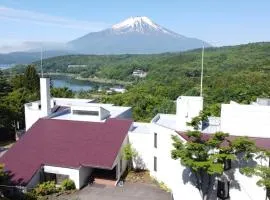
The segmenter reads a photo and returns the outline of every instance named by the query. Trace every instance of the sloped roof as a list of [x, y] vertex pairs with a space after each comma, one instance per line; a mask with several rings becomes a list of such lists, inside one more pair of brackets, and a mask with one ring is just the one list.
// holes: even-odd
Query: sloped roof
[[[262, 148], [260, 149], [270, 150], [270, 138], [252, 137], [246, 137], [252, 141], [254, 141], [257, 147]], [[202, 133], [201, 139], [205, 141], [209, 140], [215, 134], [212, 134]], [[177, 132], [181, 137], [187, 141], [193, 140], [191, 139], [193, 138], [189, 138], [186, 134], [185, 132], [181, 132], [177, 131]], [[243, 136], [230, 135], [226, 138], [228, 143], [238, 138]], [[227, 145], [225, 144], [221, 144], [225, 146]]]
[[65, 120], [45, 119], [39, 119], [27, 132], [0, 160], [5, 165], [5, 169], [11, 174], [13, 182], [17, 184], [26, 185], [38, 169], [43, 165], [49, 165], [61, 167], [76, 168], [83, 166], [95, 167], [108, 169], [112, 169], [113, 165], [118, 153], [132, 123], [130, 120], [108, 119], [105, 123], [97, 122], [86, 122]]

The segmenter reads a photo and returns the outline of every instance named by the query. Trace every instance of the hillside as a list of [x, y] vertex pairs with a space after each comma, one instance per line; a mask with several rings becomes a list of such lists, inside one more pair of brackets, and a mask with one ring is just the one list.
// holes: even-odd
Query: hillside
[[[132, 55], [98, 56], [89, 55], [81, 56], [62, 56], [44, 60], [44, 69], [48, 72], [57, 72], [74, 73], [79, 74], [84, 77], [95, 77], [124, 80], [134, 82], [127, 93], [108, 96], [102, 101], [117, 103], [115, 104], [133, 106], [133, 110], [136, 120], [147, 120], [151, 118], [158, 112], [174, 112], [173, 101], [180, 95], [199, 95], [200, 81], [201, 50], [195, 50], [187, 52], [150, 55]], [[226, 102], [233, 100], [240, 102], [247, 103], [259, 97], [270, 97], [270, 43], [254, 43], [254, 44], [217, 48], [207, 48], [205, 51], [204, 64], [205, 68], [204, 85], [204, 89], [205, 105], [213, 114], [218, 115], [218, 110], [219, 103]], [[132, 77], [132, 73], [134, 69], [143, 69], [149, 73], [144, 80], [137, 80]], [[81, 68], [67, 68], [71, 64], [83, 64], [88, 66]]]

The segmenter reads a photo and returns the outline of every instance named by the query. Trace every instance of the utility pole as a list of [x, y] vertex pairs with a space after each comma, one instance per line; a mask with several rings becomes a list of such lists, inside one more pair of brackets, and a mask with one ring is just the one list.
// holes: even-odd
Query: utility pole
[[203, 45], [202, 49], [202, 53], [201, 68], [201, 80], [200, 93], [201, 98], [203, 95], [203, 79], [204, 65], [204, 45]]
[[43, 79], [43, 47], [41, 47], [41, 56], [40, 54], [41, 58], [40, 64], [41, 66], [41, 76]]

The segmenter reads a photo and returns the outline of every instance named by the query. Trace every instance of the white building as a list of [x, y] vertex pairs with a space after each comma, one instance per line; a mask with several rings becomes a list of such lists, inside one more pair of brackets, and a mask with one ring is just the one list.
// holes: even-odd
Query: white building
[[79, 189], [91, 181], [99, 183], [104, 182], [115, 185], [119, 180], [126, 168], [127, 162], [122, 157], [122, 150], [128, 142], [128, 131], [132, 128], [131, 113], [131, 107], [125, 107], [115, 106], [111, 104], [101, 104], [93, 103], [93, 100], [85, 99], [50, 98], [50, 90], [49, 79], [45, 78], [40, 78], [41, 90], [41, 100], [25, 104], [25, 114], [26, 132], [22, 137], [4, 156], [0, 158], [0, 162], [5, 164], [5, 169], [12, 174], [11, 180], [18, 185], [25, 186], [27, 190], [34, 187], [40, 182], [52, 180], [59, 184], [65, 179], [69, 178], [74, 181], [76, 188]]
[[145, 78], [147, 76], [147, 72], [146, 72], [142, 70], [134, 70], [132, 74], [133, 76], [141, 78]]
[[117, 87], [112, 87], [112, 89], [111, 87], [109, 91], [110, 91], [118, 93], [125, 93], [126, 91], [126, 89], [125, 88]]
[[109, 118], [122, 118], [131, 119], [131, 107], [115, 106], [112, 104], [104, 104], [94, 103], [94, 99], [83, 99], [61, 98], [51, 98], [50, 93], [50, 82], [48, 78], [40, 78], [40, 92], [41, 100], [25, 104], [25, 119], [26, 131], [39, 119], [44, 117], [49, 118], [68, 120], [88, 121], [103, 122]]
[[[26, 134], [0, 159], [10, 171], [15, 173], [14, 180], [25, 180], [20, 184], [29, 188], [34, 187], [39, 181], [53, 179], [60, 183], [63, 178], [71, 178], [75, 183], [77, 189], [88, 183], [90, 177], [94, 176], [98, 181], [99, 175], [110, 173], [113, 177], [114, 182], [119, 180], [126, 166], [126, 162], [120, 158], [123, 146], [130, 142], [139, 154], [133, 160], [135, 167], [149, 170], [151, 175], [161, 182], [165, 183], [172, 191], [175, 200], [190, 199], [194, 200], [201, 199], [199, 192], [190, 182], [190, 171], [185, 167], [181, 165], [179, 160], [171, 159], [171, 153], [173, 149], [171, 136], [176, 135], [181, 141], [186, 142], [185, 132], [192, 129], [185, 124], [198, 115], [203, 108], [203, 97], [195, 97], [180, 96], [176, 101], [176, 114], [158, 114], [149, 123], [131, 122], [123, 119], [131, 119], [131, 108], [116, 106], [109, 104], [98, 104], [89, 99], [50, 98], [49, 79], [41, 79], [41, 101], [29, 103], [25, 105]], [[228, 132], [233, 137], [246, 135], [255, 141], [258, 146], [270, 149], [270, 137], [268, 133], [270, 129], [270, 104], [268, 100], [260, 99], [250, 105], [243, 105], [232, 102], [228, 104], [222, 104], [221, 111], [221, 117], [210, 117], [208, 122], [202, 124], [202, 134], [212, 134], [218, 131]], [[230, 200], [242, 199], [253, 200], [265, 199], [265, 191], [256, 185], [257, 177], [251, 178], [241, 175], [236, 164], [232, 163], [234, 174], [233, 181], [237, 181], [237, 187], [230, 187]], [[215, 191], [211, 199], [217, 199]]]
[[[151, 175], [161, 182], [165, 183], [172, 191], [175, 200], [188, 199], [199, 200], [201, 197], [197, 189], [190, 183], [190, 171], [181, 165], [179, 160], [173, 160], [171, 157], [171, 150], [173, 149], [171, 135], [177, 136], [184, 142], [186, 142], [187, 137], [184, 137], [184, 132], [191, 129], [191, 127], [187, 127], [186, 122], [190, 122], [192, 118], [198, 115], [203, 108], [203, 97], [186, 97], [180, 96], [176, 102], [176, 114], [159, 114], [152, 119], [151, 123], [135, 123], [133, 128], [129, 135], [129, 139], [133, 146], [138, 152], [138, 157], [134, 159], [135, 166], [149, 170]], [[270, 117], [270, 110], [269, 101], [257, 99], [258, 101], [249, 105], [242, 105], [233, 102], [229, 104], [222, 104], [221, 117], [210, 117], [208, 122], [203, 124], [202, 131], [205, 134], [212, 134], [218, 131], [228, 132], [233, 137], [242, 136], [246, 136], [255, 141], [258, 146], [270, 149], [270, 125], [269, 121]], [[231, 185], [236, 182], [238, 187], [231, 186], [229, 191], [231, 200], [245, 199], [254, 200], [265, 199], [265, 189], [256, 185], [257, 177], [252, 178], [242, 175], [239, 171], [238, 166], [234, 163], [232, 163], [233, 168], [225, 173], [231, 174], [235, 169], [234, 178]], [[211, 199], [217, 199], [216, 191], [211, 194]], [[264, 164], [268, 164], [267, 160]]]

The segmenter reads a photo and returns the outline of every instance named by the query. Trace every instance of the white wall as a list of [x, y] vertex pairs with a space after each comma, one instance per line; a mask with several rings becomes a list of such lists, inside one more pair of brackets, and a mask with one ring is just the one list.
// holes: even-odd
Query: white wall
[[131, 144], [133, 148], [135, 148], [138, 154], [134, 160], [133, 161], [133, 165], [135, 168], [142, 169], [148, 169], [149, 166], [152, 159], [153, 151], [152, 147], [154, 143], [153, 136], [153, 134], [149, 132], [150, 133], [143, 133], [133, 132], [129, 132], [129, 141]]
[[257, 137], [269, 137], [270, 129], [270, 106], [243, 105], [237, 104], [222, 104], [221, 111], [221, 131], [229, 133], [232, 135], [246, 136]]
[[173, 149], [171, 135], [179, 135], [175, 131], [160, 126], [152, 123], [152, 130], [153, 134], [157, 132], [157, 148], [153, 148], [153, 144], [154, 138], [154, 134], [152, 137], [152, 141], [150, 145], [153, 149], [153, 156], [157, 156], [157, 172], [154, 171], [154, 158], [150, 159], [149, 171], [150, 169], [150, 174], [158, 180], [165, 183], [172, 191], [174, 195], [174, 199], [177, 200], [187, 199], [193, 199], [191, 200], [201, 199], [201, 198], [195, 187], [191, 185], [189, 181], [190, 177], [188, 175], [191, 173], [185, 167], [180, 164], [180, 160], [175, 160], [171, 158], [171, 152]]
[[27, 104], [25, 104], [25, 123], [26, 131], [30, 128], [31, 128], [34, 123], [41, 117], [42, 117], [42, 114], [40, 109], [33, 108]]
[[[190, 173], [181, 165], [179, 160], [174, 160], [171, 158], [172, 142], [171, 136], [176, 134], [175, 130], [168, 129], [155, 124], [151, 124], [151, 129], [149, 133], [144, 133], [130, 132], [129, 135], [130, 142], [137, 151], [140, 157], [143, 161], [143, 168], [149, 170], [151, 176], [155, 177], [158, 181], [163, 182], [171, 189], [174, 195], [175, 200], [189, 199], [196, 200], [201, 198], [195, 187], [194, 187], [188, 182], [183, 181], [183, 171], [185, 170], [185, 174], [187, 175]], [[158, 157], [157, 158], [157, 172], [154, 171], [154, 156]], [[154, 148], [154, 133], [157, 133], [157, 148]], [[136, 167], [142, 166], [135, 161], [134, 161]], [[184, 178], [187, 181], [188, 177]]]
[[93, 168], [89, 167], [82, 167], [84, 166], [80, 167], [79, 172], [79, 188], [81, 188], [89, 182], [89, 178], [93, 170]]
[[44, 168], [44, 172], [58, 174], [64, 175], [68, 175], [69, 177], [69, 179], [73, 180], [75, 184], [76, 188], [76, 189], [80, 189], [80, 169], [65, 168], [61, 167], [57, 167], [45, 165]]
[[265, 200], [266, 191], [261, 187], [258, 187], [256, 184], [257, 180], [258, 182], [258, 177], [248, 177], [244, 175], [239, 172], [239, 169], [237, 169], [234, 174], [235, 178], [239, 184], [241, 189], [231, 188], [230, 191], [231, 200], [245, 199], [246, 200]]
[[40, 78], [40, 89], [41, 105], [41, 113], [42, 117], [48, 116], [51, 112], [51, 106], [50, 85], [50, 79], [48, 78]]
[[[171, 135], [178, 135], [175, 131], [158, 125], [153, 123], [150, 130], [148, 134], [147, 133], [129, 132], [129, 138], [130, 142], [137, 151], [144, 164], [140, 165], [135, 162], [135, 166], [139, 167], [144, 166], [141, 168], [150, 170], [150, 175], [156, 178], [158, 181], [163, 182], [172, 190], [175, 200], [189, 199], [196, 200], [200, 200], [201, 197], [197, 189], [190, 182], [190, 171], [185, 167], [180, 164], [180, 160], [173, 160], [171, 157], [171, 150], [173, 149]], [[231, 200], [245, 199], [246, 200], [264, 200], [265, 192], [263, 188], [257, 186], [256, 183], [258, 179], [256, 176], [251, 178], [241, 174], [238, 169], [232, 168], [236, 171], [232, 173], [234, 178], [239, 185], [240, 188], [231, 187], [230, 192]], [[154, 171], [154, 156], [158, 157], [157, 158], [157, 172]], [[157, 133], [157, 148], [154, 148], [154, 133]], [[216, 191], [213, 191], [211, 200], [217, 200]], [[179, 138], [185, 142], [180, 136]], [[264, 163], [267, 164], [268, 160]]]
[[176, 126], [177, 130], [181, 131], [185, 131], [191, 129], [191, 127], [187, 127], [186, 123], [191, 121], [194, 117], [198, 116], [200, 112], [203, 108], [203, 97], [189, 96], [181, 96], [177, 98], [176, 105], [176, 110], [177, 122]]
[[[129, 143], [129, 140], [128, 135], [127, 135], [124, 140], [121, 147], [119, 152], [118, 153], [117, 157], [114, 162], [113, 166], [116, 166], [116, 176], [117, 182], [121, 177], [122, 175], [125, 171], [126, 170], [128, 161], [124, 159], [122, 154], [124, 146]], [[121, 169], [120, 164], [121, 164], [120, 160], [122, 159], [122, 172]]]

